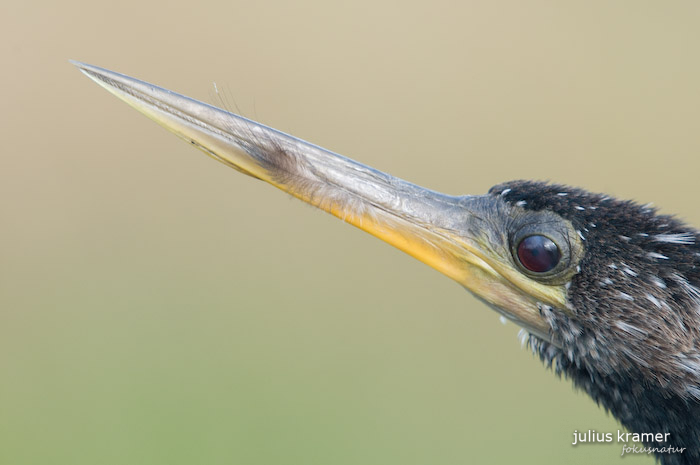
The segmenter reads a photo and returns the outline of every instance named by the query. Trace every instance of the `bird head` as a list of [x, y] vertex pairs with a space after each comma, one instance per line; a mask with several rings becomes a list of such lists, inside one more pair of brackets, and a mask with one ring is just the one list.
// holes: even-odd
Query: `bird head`
[[549, 212], [569, 223], [580, 240], [581, 254], [575, 265], [576, 269], [566, 283], [566, 309], [542, 307], [541, 312], [551, 336], [550, 342], [560, 348], [557, 361], [578, 366], [603, 377], [618, 377], [628, 372], [642, 382], [639, 389], [657, 387], [689, 400], [700, 400], [700, 387], [697, 383], [700, 370], [700, 356], [697, 345], [700, 340], [700, 290], [696, 287], [700, 282], [700, 250], [697, 232], [672, 216], [661, 215], [649, 206], [565, 186], [525, 181], [516, 181], [493, 187], [490, 193], [531, 212]]
[[674, 432], [676, 442], [694, 449], [700, 460], [700, 431], [696, 421], [700, 414], [700, 252], [697, 232], [672, 217], [657, 214], [652, 208], [569, 187], [538, 182], [516, 181], [496, 186], [484, 195], [451, 196], [425, 189], [250, 120], [147, 83], [97, 67], [76, 63], [80, 70], [104, 88], [215, 159], [247, 175], [260, 179], [393, 245], [453, 279], [504, 316], [522, 326], [535, 353], [558, 372], [569, 377], [634, 431]]

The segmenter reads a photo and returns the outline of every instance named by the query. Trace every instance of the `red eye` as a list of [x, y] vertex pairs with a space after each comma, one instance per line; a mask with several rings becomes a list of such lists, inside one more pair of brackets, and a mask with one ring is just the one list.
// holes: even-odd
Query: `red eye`
[[555, 243], [547, 237], [540, 235], [533, 235], [524, 238], [517, 246], [517, 252], [518, 258], [523, 266], [529, 270], [537, 273], [541, 273], [549, 271], [556, 267], [560, 260], [561, 255], [559, 249]]

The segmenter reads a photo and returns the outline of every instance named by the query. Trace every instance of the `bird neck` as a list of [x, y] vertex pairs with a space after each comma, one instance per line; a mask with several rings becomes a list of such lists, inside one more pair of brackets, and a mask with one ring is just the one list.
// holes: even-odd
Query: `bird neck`
[[[655, 449], [654, 454], [662, 465], [695, 465], [700, 463], [700, 402], [696, 399], [669, 394], [668, 389], [646, 382], [641, 372], [636, 374], [632, 371], [612, 371], [604, 373], [581, 360], [571, 360], [571, 352], [531, 335], [529, 343], [535, 353], [539, 355], [545, 364], [553, 368], [557, 374], [562, 374], [573, 381], [576, 386], [586, 392], [600, 405], [616, 417], [625, 428], [633, 433], [656, 433], [668, 434], [666, 442], [641, 441], [648, 448]], [[666, 452], [673, 447], [671, 453]]]

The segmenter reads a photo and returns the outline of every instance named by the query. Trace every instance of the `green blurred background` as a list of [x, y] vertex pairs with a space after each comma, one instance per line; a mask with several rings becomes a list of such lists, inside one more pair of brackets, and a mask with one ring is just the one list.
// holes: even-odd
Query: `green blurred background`
[[[252, 1], [3, 2], [0, 6], [1, 95], [0, 128], [0, 464], [343, 464], [619, 463], [620, 445], [571, 446], [573, 430], [616, 431], [619, 425], [585, 396], [546, 370], [517, 340], [517, 326], [500, 324], [497, 316], [453, 282], [377, 240], [206, 157], [158, 127], [82, 76], [66, 60], [73, 58], [132, 75], [215, 104], [222, 100], [243, 114], [419, 184], [453, 194], [485, 192], [491, 185], [515, 178], [550, 179], [655, 204], [699, 226], [697, 171], [700, 145], [700, 5], [695, 1], [589, 1], [397, 2]], [[649, 457], [628, 457], [626, 463], [652, 464]]]

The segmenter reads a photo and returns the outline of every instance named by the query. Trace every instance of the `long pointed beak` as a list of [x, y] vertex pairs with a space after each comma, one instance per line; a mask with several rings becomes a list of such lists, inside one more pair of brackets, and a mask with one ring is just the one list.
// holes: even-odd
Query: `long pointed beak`
[[535, 312], [511, 312], [500, 310], [516, 307], [532, 307], [532, 297], [514, 290], [515, 286], [503, 277], [510, 272], [497, 265], [484, 251], [484, 212], [497, 207], [492, 196], [449, 196], [420, 187], [256, 122], [137, 79], [94, 66], [72, 62], [85, 74], [108, 91], [212, 157], [245, 174], [264, 181], [377, 237], [420, 260], [463, 285], [530, 331], [546, 337], [547, 328]]

